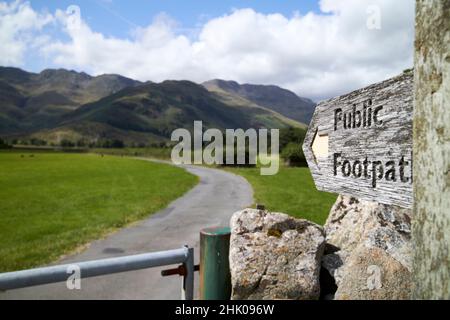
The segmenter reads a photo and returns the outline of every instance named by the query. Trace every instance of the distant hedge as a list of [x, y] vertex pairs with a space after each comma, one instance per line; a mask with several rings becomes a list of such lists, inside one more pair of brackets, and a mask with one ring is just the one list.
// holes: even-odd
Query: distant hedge
[[0, 149], [8, 149], [12, 147], [11, 145], [10, 145], [2, 139], [0, 137]]

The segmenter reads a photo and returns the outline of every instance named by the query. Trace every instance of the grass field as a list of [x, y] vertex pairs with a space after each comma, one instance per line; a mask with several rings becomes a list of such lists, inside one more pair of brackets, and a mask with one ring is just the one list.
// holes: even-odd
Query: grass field
[[247, 179], [254, 189], [254, 197], [256, 202], [264, 204], [266, 208], [272, 211], [283, 212], [293, 216], [310, 220], [323, 225], [328, 215], [330, 209], [337, 197], [333, 194], [317, 191], [308, 168], [292, 168], [281, 166], [278, 174], [271, 176], [260, 176], [260, 168], [227, 168], [227, 170], [240, 175]]
[[62, 255], [129, 223], [145, 217], [154, 212], [167, 206], [169, 202], [183, 194], [197, 183], [198, 178], [181, 169], [166, 165], [125, 158], [90, 154], [73, 154], [36, 152], [32, 154], [22, 152], [0, 152], [0, 272], [23, 269], [40, 265], [56, 260]]

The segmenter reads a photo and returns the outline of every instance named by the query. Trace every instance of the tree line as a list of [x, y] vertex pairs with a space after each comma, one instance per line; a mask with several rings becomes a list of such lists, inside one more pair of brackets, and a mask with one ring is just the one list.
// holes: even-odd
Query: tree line
[[[25, 140], [13, 139], [9, 141], [0, 139], [0, 149], [10, 148], [14, 145], [21, 145], [44, 146], [68, 148], [94, 148], [119, 149], [128, 147], [137, 148], [145, 148], [149, 147], [154, 148], [167, 148], [173, 146], [169, 143], [165, 142], [150, 143], [148, 144], [138, 143], [127, 144], [123, 141], [119, 139], [101, 139], [94, 141], [90, 141], [86, 139], [80, 139], [75, 141], [68, 139], [62, 139], [59, 143], [49, 142], [45, 140], [37, 138], [32, 138]], [[287, 166], [306, 166], [306, 161], [302, 150], [302, 146], [305, 135], [305, 131], [298, 128], [285, 128], [280, 130], [280, 139], [279, 143], [280, 151], [280, 156]]]

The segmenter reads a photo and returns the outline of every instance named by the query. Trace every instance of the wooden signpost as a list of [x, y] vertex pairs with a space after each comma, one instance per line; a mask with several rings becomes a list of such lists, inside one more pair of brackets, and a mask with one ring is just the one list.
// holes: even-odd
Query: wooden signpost
[[353, 196], [360, 199], [369, 200], [408, 208], [412, 208], [412, 127], [413, 105], [413, 71], [407, 71], [399, 76], [341, 96], [319, 103], [312, 118], [303, 146], [304, 153], [316, 185], [319, 190]]

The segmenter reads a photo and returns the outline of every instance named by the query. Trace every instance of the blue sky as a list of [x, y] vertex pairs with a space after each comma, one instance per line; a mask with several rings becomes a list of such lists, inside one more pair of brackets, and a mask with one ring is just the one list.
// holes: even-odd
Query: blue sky
[[[63, 68], [86, 72], [93, 75], [115, 73], [143, 81], [190, 80], [198, 83], [217, 78], [255, 84], [273, 84], [289, 89], [302, 96], [318, 100], [338, 95], [396, 75], [413, 65], [414, 21], [414, 0], [240, 0], [207, 1], [203, 0], [38, 0], [0, 0], [0, 65], [18, 67], [35, 72], [48, 68]], [[67, 7], [77, 5], [81, 14], [77, 24], [73, 24], [73, 15], [66, 13]]]
[[229, 13], [236, 9], [251, 8], [258, 12], [266, 14], [275, 13], [280, 13], [288, 17], [292, 16], [296, 11], [303, 15], [310, 11], [319, 12], [318, 0], [223, 0], [219, 1], [209, 0], [57, 0], [35, 0], [30, 3], [35, 10], [46, 10], [53, 12], [57, 9], [64, 9], [71, 5], [76, 5], [80, 7], [82, 16], [89, 24], [93, 30], [109, 36], [128, 37], [130, 33], [130, 28], [137, 27], [144, 27], [152, 22], [153, 18], [161, 13], [165, 13], [178, 22], [180, 29], [196, 29], [207, 20], [216, 17]]

